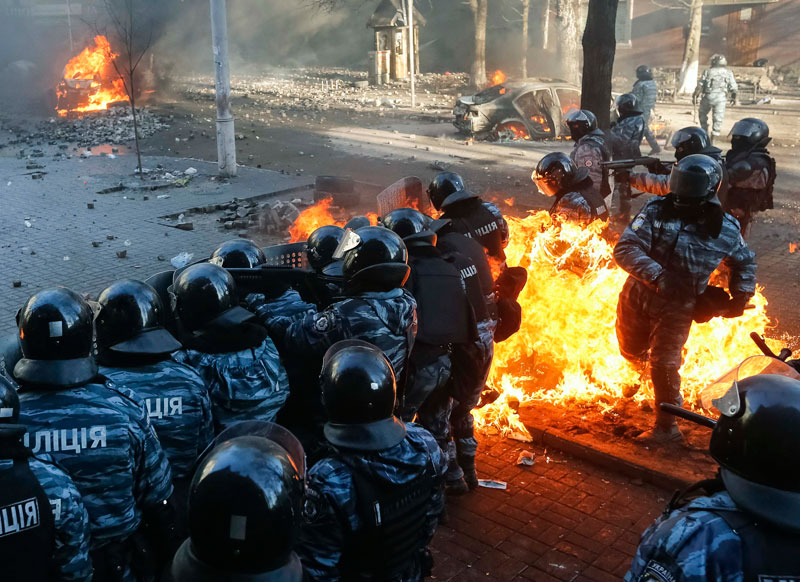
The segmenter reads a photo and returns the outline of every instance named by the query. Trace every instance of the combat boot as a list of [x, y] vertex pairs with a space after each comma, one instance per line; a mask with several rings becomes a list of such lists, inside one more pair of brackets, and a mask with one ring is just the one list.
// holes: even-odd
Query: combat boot
[[445, 491], [447, 495], [460, 496], [469, 493], [470, 489], [463, 476], [459, 478], [451, 480], [447, 478], [445, 480]]
[[478, 486], [478, 479], [475, 464], [475, 457], [468, 455], [458, 455], [457, 460], [464, 473], [463, 479], [470, 490], [475, 490]]
[[657, 424], [654, 428], [635, 437], [635, 441], [644, 445], [655, 445], [680, 444], [684, 442], [684, 437], [676, 423], [668, 427], [662, 427]]

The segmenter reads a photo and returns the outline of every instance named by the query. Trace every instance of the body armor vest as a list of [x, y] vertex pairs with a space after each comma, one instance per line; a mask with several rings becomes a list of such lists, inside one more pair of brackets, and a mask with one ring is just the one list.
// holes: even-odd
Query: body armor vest
[[800, 582], [800, 534], [783, 530], [764, 523], [754, 516], [741, 511], [710, 511], [722, 518], [739, 537], [742, 547], [743, 582]]
[[453, 261], [454, 266], [458, 269], [467, 291], [467, 297], [472, 307], [477, 321], [480, 322], [488, 319], [497, 320], [496, 300], [494, 292], [494, 281], [489, 264], [482, 246], [477, 242], [468, 238], [457, 232], [449, 232], [439, 237], [437, 246], [449, 256]]
[[494, 215], [477, 197], [455, 204], [444, 209], [443, 218], [450, 219], [454, 230], [479, 242], [487, 251], [490, 256], [498, 258], [504, 258], [503, 245], [503, 231], [505, 227], [501, 219]]
[[431, 253], [421, 254], [416, 250], [412, 250], [409, 262], [412, 268], [410, 278], [407, 287], [417, 299], [418, 329], [415, 342], [439, 346], [450, 344], [465, 343], [474, 339], [475, 322], [471, 316], [472, 313], [463, 288], [461, 276], [454, 265], [442, 258], [434, 248], [430, 247]]
[[734, 156], [729, 153], [724, 162], [725, 173], [727, 176], [727, 168], [742, 160], [750, 161], [754, 173], [765, 169], [769, 172], [766, 186], [754, 194], [754, 190], [750, 188], [740, 188], [734, 183], [730, 183], [728, 187], [728, 197], [732, 203], [737, 203], [753, 211], [762, 211], [774, 208], [773, 194], [774, 184], [776, 177], [776, 161], [766, 150], [757, 150]]
[[608, 209], [605, 204], [604, 198], [593, 188], [580, 188], [575, 190], [568, 189], [564, 192], [556, 196], [555, 202], [550, 209], [551, 214], [555, 213], [562, 198], [567, 194], [571, 192], [578, 194], [584, 199], [591, 209], [591, 222], [597, 219], [604, 220], [608, 220], [609, 216]]
[[55, 531], [54, 518], [48, 497], [29, 466], [30, 450], [18, 443], [1, 443], [0, 448], [0, 459], [13, 459], [13, 467], [0, 471], [0, 561], [3, 565], [2, 576], [3, 580], [18, 580], [28, 582], [47, 582], [53, 578], [52, 557], [55, 544]]
[[360, 529], [345, 536], [345, 543], [340, 566], [343, 580], [355, 582], [389, 582], [400, 579], [422, 555], [426, 548], [427, 537], [424, 531], [429, 503], [436, 484], [435, 472], [431, 464], [427, 464], [423, 472], [410, 483], [398, 484], [378, 483], [361, 469], [349, 465], [343, 457], [339, 459], [350, 467], [356, 496], [356, 512], [362, 525]]

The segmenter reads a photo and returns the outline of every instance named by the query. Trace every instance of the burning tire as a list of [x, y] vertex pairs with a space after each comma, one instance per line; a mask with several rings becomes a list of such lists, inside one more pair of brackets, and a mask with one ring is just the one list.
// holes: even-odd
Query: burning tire
[[519, 120], [507, 120], [498, 124], [491, 133], [491, 137], [493, 141], [511, 141], [523, 139], [530, 141], [531, 137], [523, 121]]

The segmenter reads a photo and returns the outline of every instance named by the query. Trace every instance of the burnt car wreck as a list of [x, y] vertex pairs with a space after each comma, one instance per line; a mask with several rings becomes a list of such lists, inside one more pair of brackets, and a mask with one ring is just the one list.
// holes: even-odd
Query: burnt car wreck
[[532, 78], [523, 80], [506, 82], [489, 87], [474, 95], [459, 98], [453, 110], [455, 127], [463, 134], [479, 139], [496, 140], [513, 140], [517, 139], [536, 140], [553, 139], [569, 135], [561, 118], [569, 111], [580, 107], [580, 88], [563, 80], [543, 78]]

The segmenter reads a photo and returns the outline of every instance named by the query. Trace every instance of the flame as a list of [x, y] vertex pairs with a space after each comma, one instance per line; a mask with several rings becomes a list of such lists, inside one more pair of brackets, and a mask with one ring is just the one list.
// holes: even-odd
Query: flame
[[[497, 430], [506, 435], [527, 435], [527, 431], [516, 413], [517, 408], [538, 400], [566, 405], [589, 404], [608, 412], [620, 398], [626, 386], [644, 383], [636, 398], [639, 402], [653, 396], [649, 381], [620, 355], [615, 332], [616, 306], [619, 293], [628, 275], [613, 262], [613, 244], [601, 235], [605, 223], [598, 221], [587, 227], [561, 222], [542, 210], [523, 218], [508, 217], [511, 239], [506, 251], [509, 264], [518, 264], [527, 269], [528, 281], [519, 298], [523, 315], [522, 326], [518, 333], [495, 347], [495, 357], [488, 384], [501, 393], [497, 400], [475, 411], [477, 426]], [[697, 391], [755, 352], [748, 334], [753, 331], [763, 334], [771, 326], [766, 311], [767, 302], [760, 289], [750, 303], [755, 306], [737, 319], [715, 318], [704, 324], [694, 324], [684, 351], [684, 361], [681, 368], [682, 388], [687, 406], [695, 407]], [[768, 340], [772, 348], [778, 348], [778, 342]]]
[[[113, 52], [106, 36], [99, 35], [94, 38], [94, 46], [86, 47], [81, 53], [70, 60], [66, 65], [64, 71], [64, 79], [59, 85], [57, 92], [60, 104], [57, 108], [59, 116], [65, 116], [71, 112], [83, 112], [105, 110], [112, 103], [128, 100], [123, 81], [119, 76], [114, 68], [113, 62], [119, 55]], [[76, 105], [61, 106], [61, 101], [69, 98], [71, 92], [75, 92], [84, 90], [86, 95], [81, 95], [82, 101]]]
[[504, 199], [505, 206], [506, 205], [510, 207], [513, 207], [515, 203], [515, 198], [511, 197]]
[[521, 122], [511, 122], [509, 123], [503, 123], [498, 126], [496, 130], [497, 138], [501, 140], [516, 140], [521, 139], [526, 140], [530, 140], [530, 136], [528, 132]]
[[551, 133], [551, 128], [547, 120], [544, 116], [539, 115], [535, 115], [530, 118], [534, 123], [538, 124], [543, 132], [547, 133]]
[[790, 242], [789, 245], [789, 253], [793, 253], [797, 252], [798, 248], [800, 248], [800, 243], [794, 242]]
[[336, 220], [333, 216], [331, 210], [333, 203], [333, 197], [323, 199], [318, 203], [307, 208], [301, 212], [292, 225], [289, 230], [290, 237], [290, 242], [306, 241], [312, 232], [320, 227], [333, 224], [339, 226], [344, 226], [345, 222]]
[[498, 85], [503, 83], [506, 81], [506, 77], [505, 73], [501, 70], [498, 70], [493, 74], [492, 79], [492, 84], [494, 85]]

